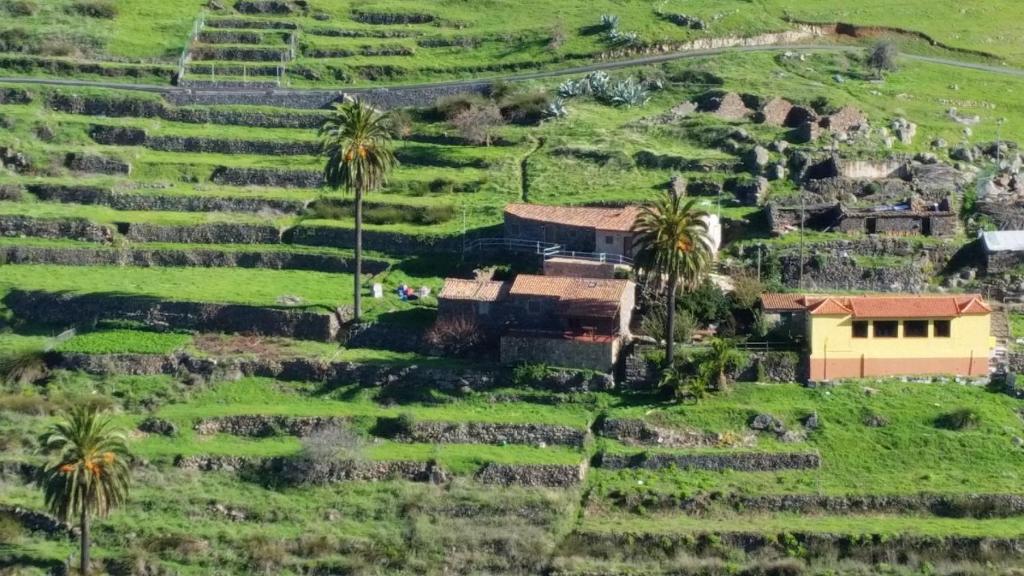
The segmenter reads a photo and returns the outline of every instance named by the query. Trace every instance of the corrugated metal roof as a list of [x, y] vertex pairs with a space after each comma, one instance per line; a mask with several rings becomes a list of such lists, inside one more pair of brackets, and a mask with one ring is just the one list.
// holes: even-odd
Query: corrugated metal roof
[[988, 252], [1014, 251], [1024, 251], [1024, 231], [1018, 230], [1012, 231], [987, 231], [982, 233], [982, 237], [985, 247]]

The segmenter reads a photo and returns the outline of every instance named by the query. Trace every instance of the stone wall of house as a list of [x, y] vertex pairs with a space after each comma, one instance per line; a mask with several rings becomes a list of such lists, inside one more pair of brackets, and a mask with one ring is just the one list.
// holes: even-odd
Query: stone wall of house
[[908, 213], [899, 215], [859, 213], [844, 214], [839, 224], [839, 231], [846, 233], [866, 233], [868, 229], [868, 220], [875, 220], [875, 233], [882, 234], [907, 235], [923, 235], [927, 226], [929, 236], [951, 236], [957, 233], [957, 218], [955, 214], [946, 214]]
[[589, 227], [580, 227], [523, 218], [506, 213], [504, 220], [504, 237], [507, 238], [541, 242], [549, 242], [558, 244], [567, 250], [586, 252], [596, 252], [594, 229]]
[[580, 339], [572, 340], [568, 339], [527, 336], [505, 335], [501, 337], [500, 362], [505, 365], [513, 365], [523, 363], [537, 363], [607, 372], [612, 370], [617, 360], [620, 343], [618, 339], [597, 342]]
[[1024, 263], [1024, 251], [1002, 251], [998, 252], [985, 252], [985, 269], [988, 274], [997, 274], [1007, 272]]
[[337, 310], [329, 313], [325, 310], [283, 309], [243, 305], [170, 301], [152, 297], [97, 294], [81, 295], [35, 291], [11, 290], [2, 301], [17, 317], [30, 318], [35, 322], [65, 327], [91, 325], [101, 320], [133, 320], [155, 328], [193, 329], [235, 333], [245, 333], [326, 341], [335, 340], [342, 323], [350, 319], [347, 311]]

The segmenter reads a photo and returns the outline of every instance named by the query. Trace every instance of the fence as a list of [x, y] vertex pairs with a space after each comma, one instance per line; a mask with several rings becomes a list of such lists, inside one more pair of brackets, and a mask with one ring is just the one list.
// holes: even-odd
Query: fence
[[561, 245], [555, 243], [508, 238], [478, 238], [464, 243], [463, 252], [491, 250], [504, 250], [509, 252], [532, 253], [542, 256], [545, 261], [555, 258], [563, 258], [613, 264], [632, 265], [633, 260], [625, 255], [593, 252], [584, 252], [564, 250]]

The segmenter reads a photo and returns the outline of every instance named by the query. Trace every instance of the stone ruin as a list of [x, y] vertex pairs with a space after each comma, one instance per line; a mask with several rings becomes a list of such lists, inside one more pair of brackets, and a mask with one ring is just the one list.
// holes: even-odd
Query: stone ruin
[[747, 106], [742, 97], [738, 94], [734, 92], [729, 92], [722, 94], [716, 94], [708, 96], [702, 102], [698, 103], [698, 109], [701, 111], [712, 113], [726, 120], [743, 120], [750, 116], [752, 112]]

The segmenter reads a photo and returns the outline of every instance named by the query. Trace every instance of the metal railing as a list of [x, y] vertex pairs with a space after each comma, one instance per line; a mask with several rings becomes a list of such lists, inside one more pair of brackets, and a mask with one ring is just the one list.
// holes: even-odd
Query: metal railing
[[564, 258], [589, 261], [593, 262], [632, 265], [634, 260], [626, 256], [618, 254], [564, 250], [561, 245], [555, 243], [511, 238], [477, 238], [466, 242], [462, 245], [464, 253], [482, 250], [503, 250], [511, 252], [532, 253], [542, 256], [545, 261], [555, 258]]
[[193, 23], [193, 26], [188, 39], [179, 58], [177, 78], [179, 82], [184, 79], [188, 65], [191, 60], [191, 55], [192, 46], [205, 26], [206, 12], [202, 10]]

